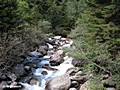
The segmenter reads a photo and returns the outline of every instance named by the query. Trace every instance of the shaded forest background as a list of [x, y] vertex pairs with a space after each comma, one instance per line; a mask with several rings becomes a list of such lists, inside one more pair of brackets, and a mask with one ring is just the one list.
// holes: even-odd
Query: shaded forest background
[[[91, 70], [95, 73], [97, 77], [102, 74], [107, 73], [112, 77], [112, 80], [114, 80], [116, 84], [116, 88], [120, 89], [120, 34], [120, 0], [0, 0], [0, 52], [1, 50], [0, 57], [0, 66], [1, 72], [8, 68], [11, 68], [24, 53], [29, 50], [35, 50], [32, 48], [26, 48], [33, 44], [33, 46], [37, 43], [39, 43], [40, 39], [44, 36], [41, 36], [43, 33], [48, 34], [52, 33], [56, 35], [62, 35], [62, 36], [71, 38], [74, 40], [74, 44], [70, 47], [72, 48], [65, 49], [68, 53], [71, 56], [78, 60], [83, 62], [84, 63], [81, 67], [85, 70], [87, 71]], [[20, 48], [16, 47], [20, 46]]]

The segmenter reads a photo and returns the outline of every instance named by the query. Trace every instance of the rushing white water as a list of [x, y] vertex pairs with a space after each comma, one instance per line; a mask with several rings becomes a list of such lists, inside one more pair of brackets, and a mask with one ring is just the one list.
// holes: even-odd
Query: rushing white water
[[46, 90], [44, 88], [37, 85], [30, 85], [27, 83], [21, 83], [24, 87], [24, 89], [22, 90]]
[[[31, 85], [26, 82], [24, 83], [21, 82], [20, 84], [24, 86], [24, 89], [21, 90], [45, 90], [46, 85], [49, 81], [50, 80], [55, 77], [58, 76], [65, 74], [68, 69], [73, 68], [72, 62], [73, 58], [66, 56], [64, 58], [64, 62], [62, 63], [58, 66], [50, 66], [49, 59], [50, 59], [50, 55], [47, 55], [43, 57], [43, 60], [42, 60], [38, 63], [37, 64], [39, 68], [36, 69], [34, 73], [33, 71], [33, 76], [39, 78], [40, 78], [37, 82], [37, 84], [35, 85]], [[56, 44], [61, 44], [59, 45], [65, 44], [61, 47], [69, 47], [73, 42], [72, 40], [66, 41], [68, 43], [64, 44], [64, 43], [66, 39], [64, 38], [63, 37], [63, 41], [60, 42], [60, 40], [56, 40]], [[41, 67], [45, 65], [47, 65], [51, 68], [57, 69], [55, 70], [48, 70], [44, 68]], [[51, 44], [47, 43], [48, 46], [50, 51], [52, 51], [53, 47]], [[31, 52], [33, 53], [32, 54], [37, 55], [39, 54], [35, 52]], [[50, 37], [49, 40], [52, 40]], [[44, 71], [46, 74], [43, 74]]]
[[[34, 76], [38, 76], [42, 77], [41, 83], [40, 87], [39, 84], [35, 85], [31, 85], [27, 83], [21, 83], [25, 88], [22, 90], [45, 90], [46, 83], [51, 79], [56, 76], [59, 76], [65, 74], [68, 69], [73, 67], [74, 66], [70, 63], [66, 63], [66, 61], [64, 62], [58, 66], [54, 66], [53, 68], [59, 69], [56, 71], [51, 71], [41, 68], [37, 68], [34, 74]], [[49, 74], [46, 75], [43, 75], [42, 72], [45, 71]], [[45, 62], [41, 62], [44, 63], [45, 65]], [[46, 63], [48, 63], [47, 61]]]

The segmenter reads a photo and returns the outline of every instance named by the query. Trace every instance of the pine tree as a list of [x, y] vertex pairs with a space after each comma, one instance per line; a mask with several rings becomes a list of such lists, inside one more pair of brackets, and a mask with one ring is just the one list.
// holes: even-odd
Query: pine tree
[[0, 31], [3, 32], [8, 32], [8, 30], [9, 30], [16, 27], [19, 23], [20, 18], [18, 12], [17, 11], [18, 7], [17, 0], [0, 0]]

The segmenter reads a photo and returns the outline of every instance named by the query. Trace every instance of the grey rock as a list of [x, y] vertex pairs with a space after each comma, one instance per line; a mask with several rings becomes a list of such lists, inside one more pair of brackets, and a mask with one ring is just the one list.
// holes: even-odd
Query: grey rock
[[71, 83], [71, 87], [73, 87], [77, 88], [79, 85], [80, 84], [76, 81], [72, 81]]
[[64, 60], [63, 59], [63, 55], [55, 54], [51, 56], [50, 63], [53, 67], [54, 66], [56, 65], [56, 66], [63, 62]]
[[3, 80], [0, 84], [0, 90], [4, 90], [2, 89], [7, 87], [7, 83], [4, 81]]
[[45, 90], [68, 90], [71, 84], [71, 81], [68, 74], [66, 74], [59, 76], [55, 77], [51, 80], [49, 81], [47, 85]]
[[70, 76], [71, 80], [80, 82], [81, 83], [85, 83], [83, 82], [87, 81], [88, 77], [86, 76], [71, 76], [71, 78]]
[[48, 48], [48, 46], [40, 46], [38, 50], [42, 55], [43, 53], [43, 56], [47, 54]]
[[38, 80], [36, 78], [32, 78], [27, 82], [31, 85], [38, 85]]
[[42, 71], [41, 74], [43, 75], [47, 75], [48, 74], [47, 71]]

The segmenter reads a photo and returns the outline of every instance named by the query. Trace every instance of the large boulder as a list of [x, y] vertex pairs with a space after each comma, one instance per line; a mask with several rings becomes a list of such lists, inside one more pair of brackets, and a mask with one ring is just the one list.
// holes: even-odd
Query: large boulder
[[49, 81], [47, 85], [45, 90], [68, 90], [71, 84], [71, 81], [68, 74], [66, 74], [59, 76], [55, 77], [51, 80]]
[[57, 66], [58, 65], [64, 61], [63, 56], [64, 55], [60, 55], [56, 53], [57, 54], [52, 55], [50, 60], [50, 64], [53, 66]]
[[58, 50], [55, 52], [56, 53], [52, 55], [50, 60], [50, 64], [53, 66], [56, 66], [60, 64], [64, 61], [64, 58], [63, 58], [65, 54], [63, 51], [64, 50]]
[[38, 52], [39, 51], [42, 55], [46, 55], [48, 50], [48, 46], [47, 45], [45, 46], [39, 46]]

